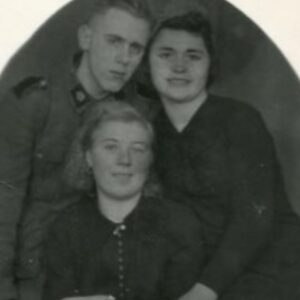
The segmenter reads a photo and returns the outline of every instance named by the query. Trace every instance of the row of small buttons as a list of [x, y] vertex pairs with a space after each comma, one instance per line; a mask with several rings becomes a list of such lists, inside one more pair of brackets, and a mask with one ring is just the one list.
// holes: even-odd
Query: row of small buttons
[[125, 295], [127, 290], [125, 286], [125, 277], [124, 270], [125, 272], [124, 261], [123, 232], [125, 229], [126, 231], [126, 227], [123, 223], [114, 230], [114, 234], [117, 238], [117, 242], [118, 248], [117, 253], [118, 251], [118, 289], [119, 287], [118, 299], [125, 299]]

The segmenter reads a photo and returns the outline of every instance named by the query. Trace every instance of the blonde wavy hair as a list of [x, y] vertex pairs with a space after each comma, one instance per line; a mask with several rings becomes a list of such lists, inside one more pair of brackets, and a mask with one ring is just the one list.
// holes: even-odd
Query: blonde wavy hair
[[[154, 134], [152, 126], [145, 116], [132, 106], [124, 101], [110, 100], [104, 101], [100, 101], [92, 106], [84, 116], [80, 127], [79, 128], [71, 146], [64, 173], [64, 180], [68, 187], [79, 192], [90, 192], [94, 190], [95, 186], [94, 178], [86, 160], [86, 152], [93, 146], [93, 136], [95, 131], [100, 128], [104, 123], [114, 121], [128, 123], [137, 123], [147, 131], [149, 135], [151, 146], [153, 146], [154, 140]], [[158, 196], [160, 193], [160, 187], [155, 178], [153, 170], [150, 170], [147, 182], [144, 187], [144, 193], [150, 196]]]

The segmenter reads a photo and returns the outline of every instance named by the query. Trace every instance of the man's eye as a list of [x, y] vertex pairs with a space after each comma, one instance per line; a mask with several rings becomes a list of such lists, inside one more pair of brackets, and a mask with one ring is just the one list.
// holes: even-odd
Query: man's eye
[[131, 53], [134, 55], [138, 55], [142, 53], [143, 51], [143, 47], [139, 45], [132, 45], [131, 48]]
[[104, 144], [104, 149], [111, 151], [113, 151], [117, 149], [117, 145], [115, 144], [106, 144], [105, 146]]
[[121, 39], [117, 37], [108, 37], [107, 39], [110, 44], [113, 45], [118, 45], [121, 41]]

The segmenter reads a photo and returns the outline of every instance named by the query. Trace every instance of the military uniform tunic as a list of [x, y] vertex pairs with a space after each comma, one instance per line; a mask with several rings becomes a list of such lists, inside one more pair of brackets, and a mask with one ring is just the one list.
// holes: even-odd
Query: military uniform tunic
[[[46, 80], [42, 78], [28, 78], [7, 93], [0, 102], [0, 217], [1, 221], [0, 232], [0, 299], [13, 299], [17, 297], [15, 284], [16, 274], [20, 279], [35, 277], [39, 270], [39, 244], [43, 235], [42, 229], [44, 224], [48, 222], [49, 210], [58, 209], [66, 204], [61, 201], [64, 188], [62, 178], [63, 163], [67, 154], [70, 143], [80, 122], [82, 113], [97, 100], [90, 97], [76, 79], [73, 73], [67, 72], [58, 74]], [[140, 108], [143, 107], [143, 103], [134, 96], [129, 99]], [[16, 263], [16, 247], [20, 253], [18, 263]], [[20, 225], [21, 230], [17, 230]]]

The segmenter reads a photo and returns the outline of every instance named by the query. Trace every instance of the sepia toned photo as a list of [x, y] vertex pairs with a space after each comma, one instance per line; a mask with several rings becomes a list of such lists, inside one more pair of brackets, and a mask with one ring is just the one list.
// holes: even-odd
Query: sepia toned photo
[[262, 28], [232, 4], [223, 0], [72, 0], [47, 19], [8, 61], [1, 73], [0, 86], [0, 300], [300, 300], [300, 188], [298, 182], [300, 176], [299, 137], [300, 92], [299, 79], [283, 54]]

